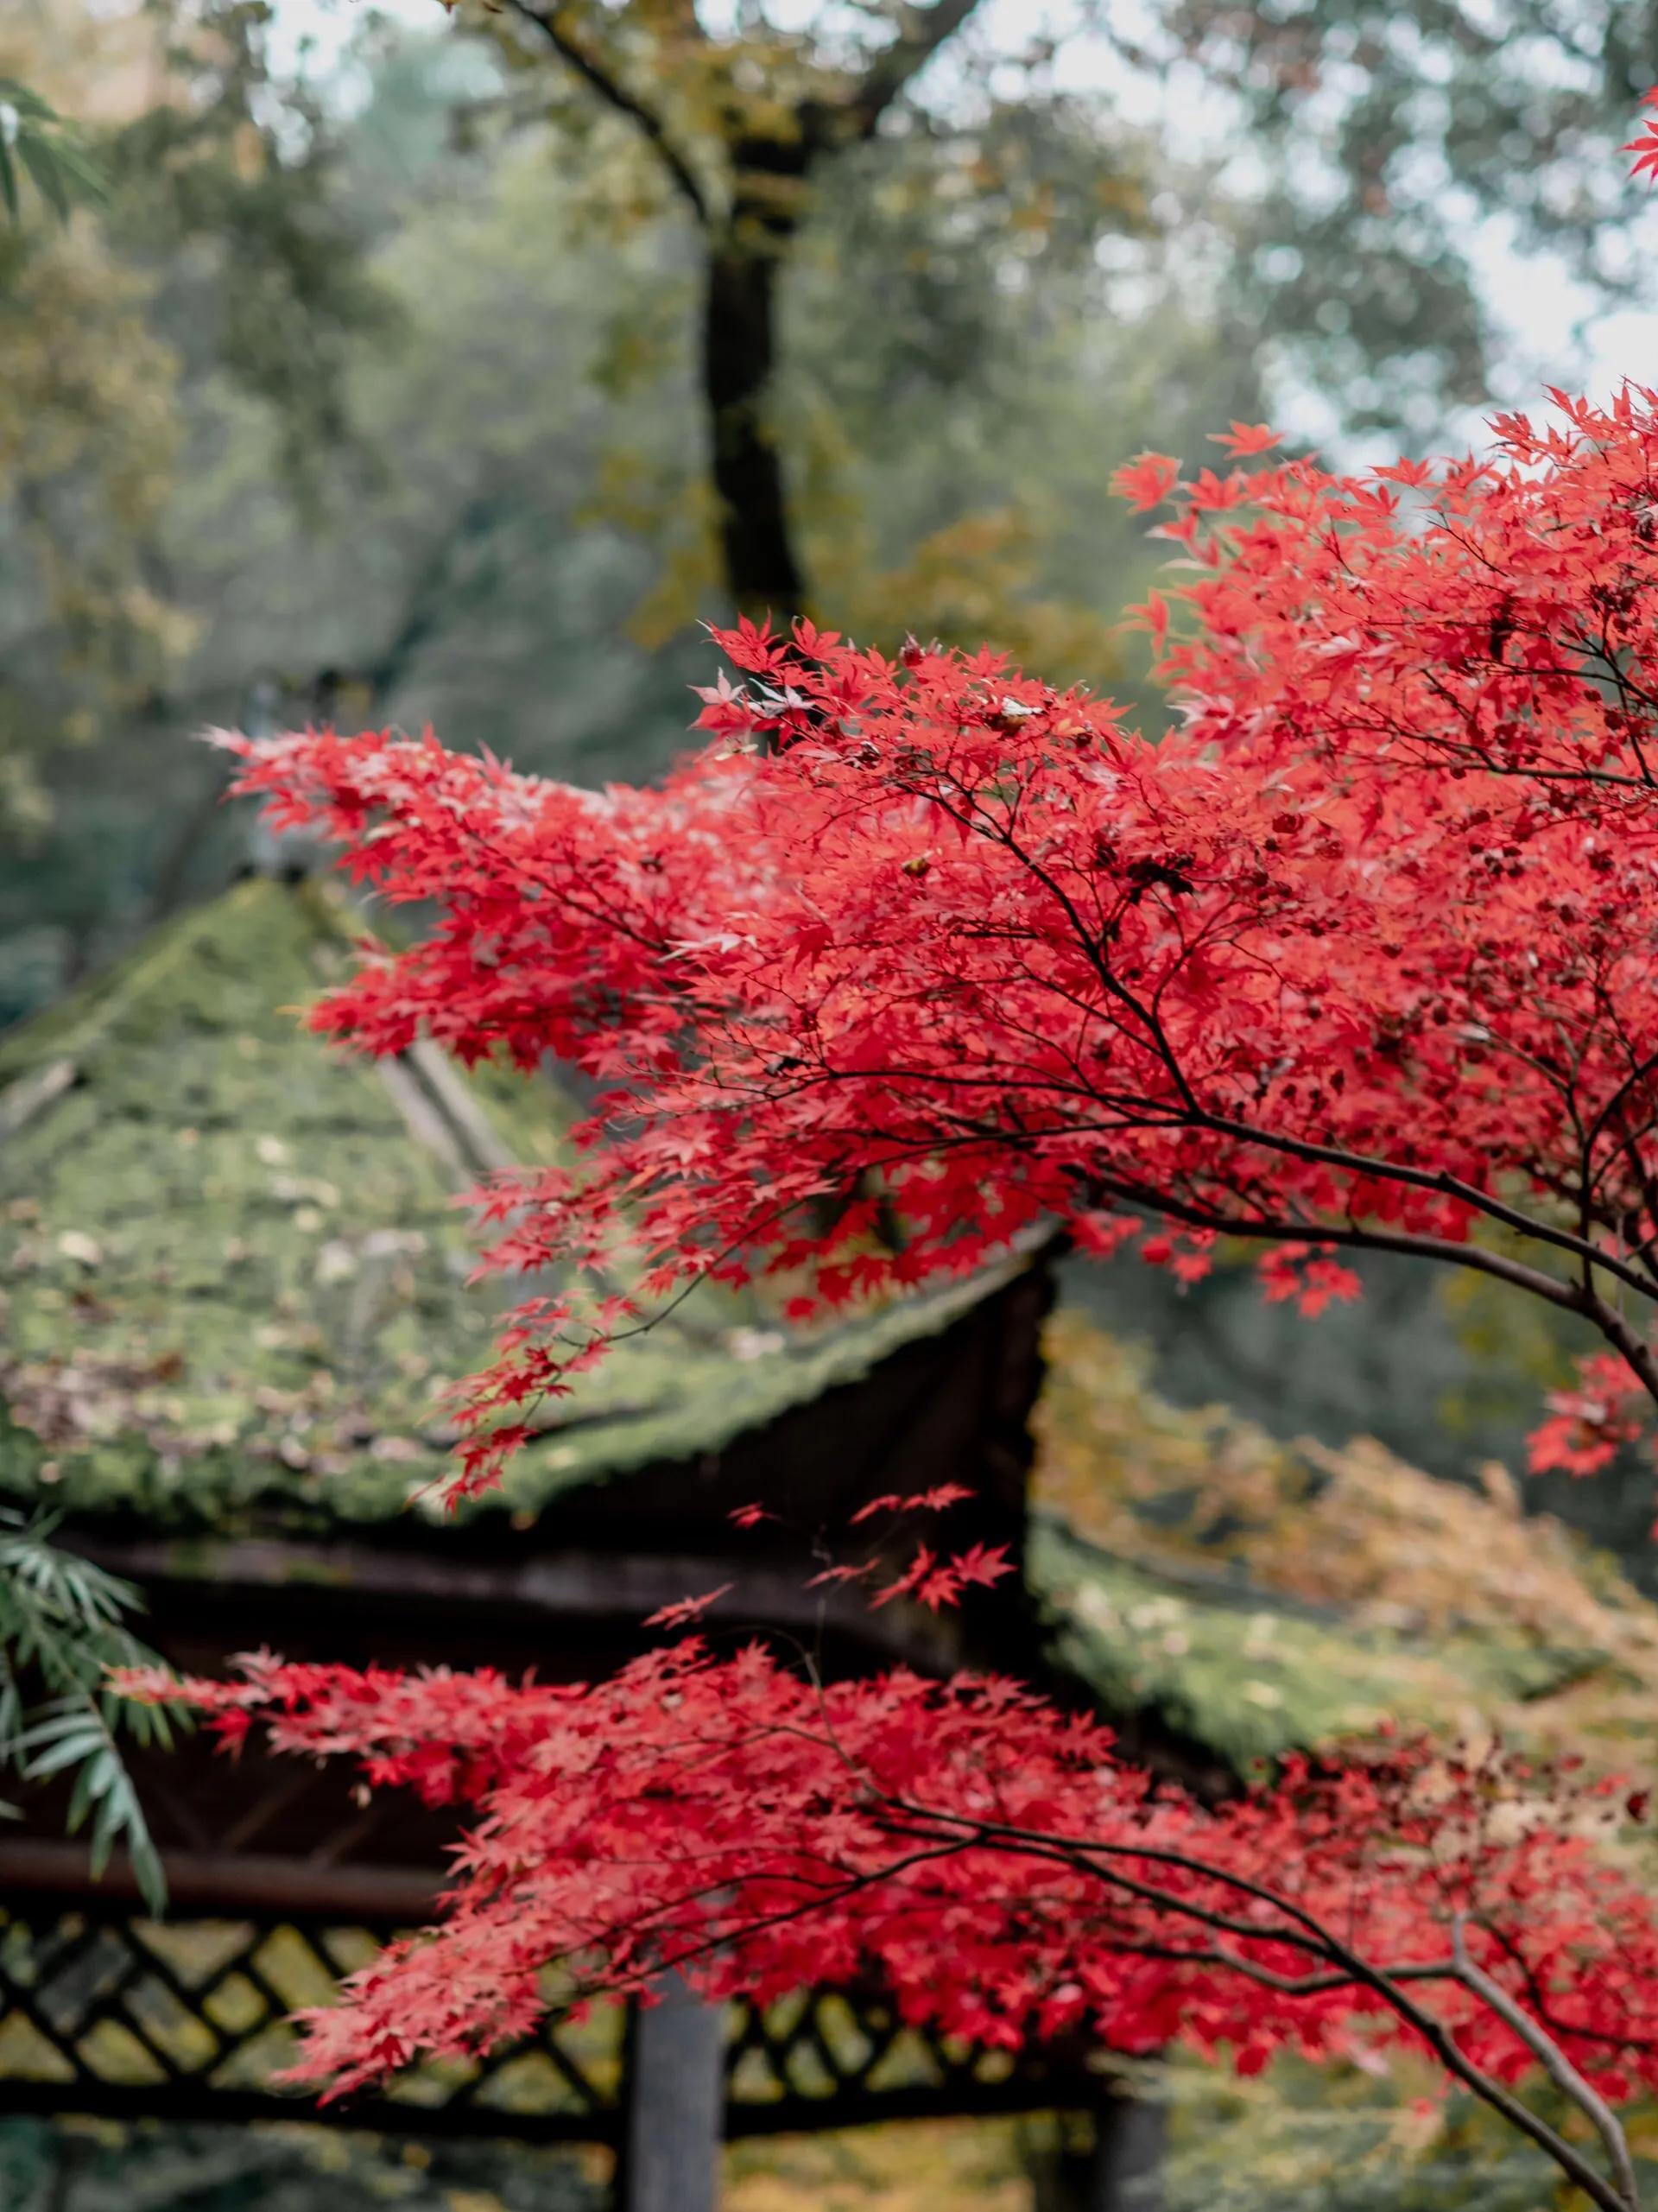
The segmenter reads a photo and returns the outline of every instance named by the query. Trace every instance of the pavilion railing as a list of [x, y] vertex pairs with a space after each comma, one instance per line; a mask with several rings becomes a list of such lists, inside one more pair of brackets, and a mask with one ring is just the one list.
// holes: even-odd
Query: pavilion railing
[[[38, 1899], [0, 1911], [0, 2111], [152, 2119], [246, 2120], [319, 2116], [310, 2094], [279, 2079], [298, 2051], [293, 2012], [332, 2000], [340, 1979], [372, 1957], [386, 1930], [294, 1917], [151, 1921], [121, 1907]], [[988, 2050], [904, 2025], [876, 1992], [805, 1991], [763, 2010], [740, 2002], [725, 2008], [726, 2137], [856, 2125], [879, 2120], [1038, 2110], [1087, 2101], [1088, 2072], [1075, 2052]], [[384, 2090], [332, 2102], [321, 2115], [334, 2124], [396, 2133], [617, 2144], [623, 2129], [630, 2027], [623, 2007], [549, 2019], [533, 2039], [478, 2061], [414, 2068]]]

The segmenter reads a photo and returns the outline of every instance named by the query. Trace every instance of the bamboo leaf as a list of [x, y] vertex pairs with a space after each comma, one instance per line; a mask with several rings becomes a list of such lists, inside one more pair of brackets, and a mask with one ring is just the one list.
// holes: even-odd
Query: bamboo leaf
[[55, 152], [50, 143], [31, 132], [20, 132], [15, 148], [31, 179], [62, 222], [67, 222], [70, 212], [70, 201]]

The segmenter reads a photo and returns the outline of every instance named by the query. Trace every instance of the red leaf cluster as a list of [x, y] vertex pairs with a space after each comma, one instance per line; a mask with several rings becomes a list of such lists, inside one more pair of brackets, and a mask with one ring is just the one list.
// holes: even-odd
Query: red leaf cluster
[[[441, 917], [407, 953], [377, 954], [319, 1012], [325, 1030], [382, 1054], [426, 1033], [465, 1059], [562, 1057], [598, 1087], [575, 1167], [503, 1178], [488, 1199], [497, 1271], [598, 1263], [624, 1231], [644, 1260], [643, 1299], [765, 1269], [789, 1276], [801, 1313], [967, 1271], [1040, 1223], [1098, 1252], [1128, 1243], [1190, 1280], [1221, 1233], [1262, 1244], [1269, 1291], [1313, 1309], [1357, 1288], [1339, 1253], [1366, 1245], [1461, 1260], [1587, 1316], [1650, 1391], [1658, 1378], [1639, 1312], [1658, 1288], [1658, 400], [1633, 388], [1606, 410], [1559, 396], [1552, 428], [1505, 417], [1494, 458], [1338, 476], [1300, 459], [1193, 479], [1153, 456], [1123, 473], [1133, 497], [1174, 503], [1161, 530], [1189, 567], [1177, 599], [1149, 612], [1184, 720], [1156, 743], [1132, 733], [1110, 704], [1017, 674], [994, 656], [910, 647], [895, 662], [802, 624], [786, 640], [744, 624], [721, 639], [740, 676], [703, 694], [709, 745], [654, 789], [579, 792], [419, 740], [312, 732], [250, 750], [243, 784], [342, 840], [353, 874], [393, 901], [436, 903]], [[461, 1480], [487, 1483], [537, 1397], [559, 1388], [627, 1318], [571, 1298], [526, 1309], [480, 1394]], [[1269, 434], [1237, 425], [1224, 442], [1256, 463]]]
[[1205, 2052], [1226, 2044], [1247, 2069], [1286, 2045], [1323, 2057], [1452, 2037], [1463, 2060], [1502, 2083], [1532, 2063], [1526, 2044], [1455, 1972], [1459, 1930], [1471, 1961], [1551, 2030], [1561, 2050], [1607, 2095], [1658, 2082], [1658, 1930], [1651, 1908], [1594, 1847], [1621, 1811], [1615, 1796], [1485, 1760], [1469, 1765], [1402, 1741], [1337, 1772], [1298, 1764], [1275, 1785], [1211, 1811], [1117, 1761], [1108, 1731], [996, 1679], [933, 1683], [905, 1674], [819, 1689], [755, 1649], [718, 1661], [693, 1642], [636, 1660], [599, 1685], [541, 1687], [435, 1670], [410, 1676], [249, 1659], [237, 1683], [148, 1683], [148, 1694], [186, 1696], [237, 1735], [256, 1718], [283, 1751], [357, 1757], [370, 1781], [472, 1809], [443, 1925], [393, 1947], [310, 2021], [302, 2074], [349, 2086], [427, 2054], [461, 2056], [529, 2029], [547, 2002], [542, 1969], [563, 1959], [587, 1993], [629, 1991], [675, 1963], [711, 1995], [740, 1989], [759, 1997], [878, 1974], [907, 2018], [998, 2046], [1083, 2031], [1131, 2054], [1182, 2039]]
[[[428, 1035], [462, 1059], [575, 1065], [598, 1092], [570, 1166], [501, 1177], [484, 1199], [497, 1272], [599, 1270], [622, 1240], [643, 1260], [640, 1299], [537, 1297], [518, 1310], [474, 1397], [459, 1481], [483, 1485], [527, 1430], [528, 1411], [667, 1294], [780, 1274], [801, 1314], [972, 1271], [1026, 1232], [1200, 1276], [1222, 1234], [1259, 1244], [1267, 1292], [1313, 1310], [1357, 1289], [1345, 1252], [1396, 1250], [1478, 1268], [1590, 1320], [1609, 1346], [1539, 1433], [1541, 1464], [1601, 1465], [1658, 1380], [1642, 1312], [1658, 1283], [1658, 395], [1633, 388], [1605, 410], [1560, 396], [1553, 428], [1506, 417], [1494, 458], [1339, 476], [1301, 459], [1197, 474], [1146, 455], [1122, 477], [1186, 563], [1185, 581], [1143, 611], [1183, 719], [1154, 743], [1085, 691], [1059, 692], [997, 659], [909, 644], [895, 661], [803, 624], [782, 639], [744, 623], [720, 641], [737, 673], [702, 694], [708, 745], [654, 789], [578, 792], [420, 740], [313, 732], [245, 751], [244, 787], [338, 838], [359, 882], [440, 916], [408, 952], [376, 951], [316, 1016], [324, 1031], [380, 1054]], [[361, 1757], [370, 1778], [475, 1808], [445, 1924], [390, 1951], [313, 2025], [307, 2070], [355, 2082], [424, 2052], [471, 2051], [534, 2021], [548, 1959], [576, 1960], [593, 1988], [626, 1989], [677, 1962], [716, 1993], [878, 1973], [908, 2016], [997, 2043], [1080, 2028], [1138, 2051], [1179, 2036], [1255, 2063], [1285, 2043], [1319, 2055], [1413, 2038], [1493, 2101], [1547, 2041], [1608, 2145], [1595, 2095], [1658, 2082], [1658, 1933], [1649, 1905], [1592, 1848], [1609, 1801], [1399, 1746], [1208, 1811], [1119, 1765], [1104, 1732], [1003, 1683], [889, 1679], [820, 1691], [754, 1651], [722, 1663], [683, 1645], [584, 1690], [251, 1663], [242, 1684], [188, 1688], [232, 1732], [260, 1715], [283, 1747]], [[1007, 1569], [982, 1547], [943, 1561], [925, 1549], [882, 1594], [942, 1603]], [[1556, 2161], [1604, 2204], [1622, 2196], [1551, 2139]], [[1259, 464], [1272, 434], [1237, 423], [1220, 442]]]

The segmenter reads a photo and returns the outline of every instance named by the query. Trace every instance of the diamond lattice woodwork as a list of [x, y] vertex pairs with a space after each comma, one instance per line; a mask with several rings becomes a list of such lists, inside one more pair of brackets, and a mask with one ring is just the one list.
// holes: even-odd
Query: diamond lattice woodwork
[[[329, 2001], [340, 1977], [371, 1959], [385, 1931], [299, 1919], [153, 1921], [126, 1913], [47, 1905], [0, 1914], [0, 2108], [180, 2119], [294, 2118], [311, 2109], [308, 2095], [280, 2081], [296, 2050], [294, 2011]], [[902, 2117], [1044, 2108], [1083, 2095], [1081, 2069], [1062, 2054], [986, 2051], [907, 2028], [876, 1995], [814, 1990], [762, 2010], [740, 2002], [727, 2008], [727, 2134], [731, 2137]], [[473, 2063], [421, 2066], [384, 2091], [329, 2108], [330, 2119], [383, 2132], [615, 2143], [621, 2131], [628, 2038], [624, 2016], [614, 2007], [550, 2020], [534, 2040]]]

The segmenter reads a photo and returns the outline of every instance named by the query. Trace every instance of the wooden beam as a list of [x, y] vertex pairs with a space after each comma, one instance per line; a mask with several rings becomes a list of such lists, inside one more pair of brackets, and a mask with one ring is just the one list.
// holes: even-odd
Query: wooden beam
[[[427, 1873], [404, 1867], [316, 1865], [289, 1857], [238, 1852], [166, 1853], [163, 1862], [170, 1910], [224, 1914], [332, 1915], [380, 1925], [421, 1923], [432, 1918], [446, 1875], [440, 1866]], [[139, 1887], [124, 1853], [116, 1852], [101, 1878], [93, 1879], [85, 1847], [70, 1840], [22, 1836], [0, 1838], [0, 1897], [14, 1899], [28, 1893], [73, 1899], [83, 1907], [106, 1899], [125, 1905], [140, 1898]]]
[[311, 1607], [327, 1595], [345, 1607], [364, 1596], [483, 1608], [497, 1617], [513, 1613], [539, 1628], [549, 1619], [579, 1621], [610, 1620], [635, 1628], [659, 1607], [727, 1581], [736, 1587], [707, 1616], [711, 1626], [779, 1626], [807, 1634], [822, 1624], [883, 1659], [943, 1670], [959, 1664], [961, 1636], [957, 1620], [902, 1604], [872, 1613], [862, 1592], [812, 1590], [801, 1565], [758, 1566], [751, 1554], [646, 1556], [572, 1550], [509, 1564], [468, 1560], [456, 1549], [445, 1556], [346, 1542], [302, 1543], [268, 1538], [208, 1538], [180, 1545], [166, 1537], [104, 1541], [83, 1526], [72, 1533], [74, 1549], [94, 1562], [155, 1590], [161, 1586], [211, 1584], [220, 1599], [227, 1592], [290, 1589], [304, 1593]]
[[73, 1061], [61, 1056], [33, 1069], [0, 1091], [0, 1144], [16, 1135], [77, 1082], [79, 1071]]

